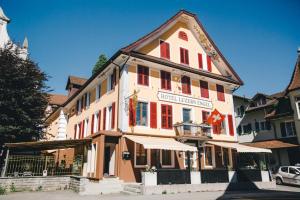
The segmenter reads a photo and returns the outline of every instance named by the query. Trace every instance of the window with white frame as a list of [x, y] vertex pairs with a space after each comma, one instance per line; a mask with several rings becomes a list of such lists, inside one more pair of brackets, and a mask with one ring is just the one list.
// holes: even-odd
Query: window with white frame
[[147, 126], [148, 124], [148, 103], [146, 102], [139, 102], [141, 101], [137, 102], [136, 107], [136, 125], [141, 126]]
[[114, 73], [113, 73], [111, 74], [110, 74], [108, 78], [107, 91], [108, 92], [112, 90], [113, 90], [114, 86]]
[[190, 154], [190, 165], [192, 169], [196, 169], [197, 168], [197, 164], [196, 160], [197, 160], [196, 156], [196, 152], [182, 152], [185, 154], [183, 154], [184, 156], [184, 168], [187, 168], [188, 166], [188, 153]]
[[93, 130], [94, 128], [93, 133], [96, 133], [98, 130], [99, 120], [98, 122], [99, 118], [98, 113], [97, 111], [95, 114], [94, 112], [94, 123]]
[[108, 111], [106, 115], [107, 115], [106, 125], [107, 129], [107, 130], [111, 130], [112, 128], [112, 122], [111, 124], [112, 120], [112, 106], [109, 106], [107, 109]]
[[293, 121], [288, 121], [280, 123], [281, 132], [281, 136], [284, 137], [292, 137], [296, 135], [296, 133], [295, 122]]
[[99, 100], [101, 96], [101, 84], [99, 83], [96, 87], [96, 100]]
[[144, 167], [148, 164], [147, 153], [148, 155], [147, 149], [145, 149], [143, 145], [136, 143], [135, 144], [135, 152], [134, 157], [135, 167]]
[[212, 168], [214, 165], [214, 147], [210, 145], [206, 145], [204, 148], [204, 166], [208, 168]]
[[160, 162], [162, 165], [162, 167], [174, 167], [174, 151], [166, 150], [161, 150], [160, 153]]
[[300, 97], [296, 97], [295, 99], [296, 107], [297, 111], [298, 119], [300, 119]]

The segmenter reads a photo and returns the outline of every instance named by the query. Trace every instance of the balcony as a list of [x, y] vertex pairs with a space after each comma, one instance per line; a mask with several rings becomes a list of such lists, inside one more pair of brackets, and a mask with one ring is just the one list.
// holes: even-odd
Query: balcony
[[211, 126], [207, 124], [203, 123], [199, 124], [191, 122], [179, 122], [173, 125], [175, 129], [176, 135], [180, 137], [197, 137], [202, 138], [200, 137], [206, 138], [211, 137]]

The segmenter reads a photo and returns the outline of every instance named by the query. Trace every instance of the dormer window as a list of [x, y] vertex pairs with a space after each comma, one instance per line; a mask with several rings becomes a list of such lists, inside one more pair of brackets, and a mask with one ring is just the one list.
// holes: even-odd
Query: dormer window
[[188, 41], [188, 37], [186, 33], [182, 31], [180, 31], [178, 37], [183, 40]]

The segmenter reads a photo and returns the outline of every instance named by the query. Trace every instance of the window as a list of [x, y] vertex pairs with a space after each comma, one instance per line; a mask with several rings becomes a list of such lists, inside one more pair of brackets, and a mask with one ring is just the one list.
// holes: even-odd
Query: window
[[237, 129], [237, 131], [238, 135], [242, 135], [242, 128], [240, 124]]
[[188, 41], [188, 37], [186, 33], [182, 31], [179, 31], [179, 36], [178, 37], [183, 40]]
[[161, 150], [160, 153], [160, 160], [161, 158], [160, 162], [162, 163], [162, 167], [173, 167], [174, 165], [174, 151], [166, 150]]
[[206, 162], [204, 162], [206, 167], [213, 167], [213, 147], [211, 146], [205, 146], [204, 149], [204, 161]]
[[295, 100], [297, 113], [298, 115], [298, 119], [300, 119], [300, 97], [296, 97]]
[[213, 133], [216, 134], [226, 134], [226, 119], [225, 119], [220, 123], [222, 124], [217, 125], [213, 125]]
[[139, 85], [143, 85], [148, 86], [149, 84], [149, 68], [147, 67], [142, 66], [138, 66], [138, 83]]
[[99, 118], [99, 113], [97, 112], [92, 116], [94, 116], [93, 129], [93, 133], [96, 133], [99, 129], [98, 130], [99, 120], [98, 122]]
[[281, 171], [287, 173], [288, 173], [288, 167], [281, 167]]
[[160, 43], [160, 54], [161, 58], [170, 59], [170, 50], [169, 43], [166, 42], [161, 40]]
[[241, 106], [237, 108], [237, 114], [239, 117], [243, 117], [245, 112], [245, 108], [244, 105], [241, 105]]
[[112, 124], [112, 116], [113, 118], [112, 114], [112, 110], [113, 112], [112, 106], [109, 106], [108, 109], [107, 116], [108, 114], [107, 119], [108, 119], [106, 123], [107, 123], [106, 126], [106, 127], [110, 127], [109, 128], [108, 130], [109, 130], [113, 129]]
[[210, 114], [210, 112], [206, 111], [202, 111], [202, 123], [207, 123], [208, 118]]
[[181, 80], [182, 84], [182, 93], [187, 94], [191, 94], [191, 89], [190, 78], [186, 76], [182, 76]]
[[246, 125], [243, 125], [243, 133], [246, 134], [250, 134], [252, 131], [252, 124], [250, 123]]
[[107, 90], [108, 92], [114, 89], [114, 82], [115, 76], [114, 78], [114, 73], [113, 73], [109, 75], [108, 85], [106, 86], [108, 86]]
[[161, 88], [165, 90], [171, 90], [171, 74], [170, 72], [162, 71], [161, 72]]
[[216, 85], [217, 89], [217, 97], [218, 101], [225, 101], [224, 88], [222, 85], [217, 85], [219, 84]]
[[77, 106], [76, 104], [77, 110], [78, 115], [82, 110], [82, 103], [81, 99], [79, 100], [77, 100]]
[[260, 126], [262, 131], [265, 131], [266, 129], [265, 122], [260, 122]]
[[135, 166], [143, 166], [147, 165], [147, 151], [148, 150], [144, 149], [143, 145], [136, 143], [135, 144]]
[[181, 64], [184, 64], [189, 65], [189, 57], [188, 50], [183, 48], [180, 48], [180, 60]]
[[199, 69], [203, 69], [203, 61], [202, 54], [200, 53], [198, 53], [198, 61]]
[[255, 122], [255, 131], [258, 132], [260, 131], [260, 127], [259, 122]]
[[208, 82], [204, 81], [200, 81], [200, 89], [201, 97], [205, 98], [209, 98], [209, 97]]
[[299, 171], [292, 167], [289, 167], [289, 173], [292, 174], [296, 174], [294, 175], [298, 174], [299, 176]]
[[296, 132], [295, 123], [292, 121], [288, 122], [284, 122], [280, 123], [281, 133], [282, 137], [291, 137], [296, 135]]
[[136, 125], [143, 126], [147, 126], [148, 124], [148, 103], [142, 102], [137, 102], [136, 109]]
[[[185, 122], [189, 123], [191, 120], [191, 109], [189, 109], [183, 108], [183, 122]], [[187, 125], [184, 125], [184, 130], [188, 130], [189, 131], [191, 130], [191, 126]]]
[[170, 105], [166, 105], [162, 104], [161, 107], [161, 124], [162, 128], [167, 129], [172, 129], [173, 124], [172, 123], [172, 106]]
[[83, 137], [84, 139], [87, 135], [88, 125], [89, 120], [87, 119], [85, 119], [84, 122], [85, 123], [84, 128]]
[[222, 146], [222, 162], [223, 166], [227, 168], [229, 166], [231, 166], [229, 151], [229, 149], [227, 148], [223, 148]]
[[96, 98], [97, 100], [100, 99], [101, 95], [101, 84], [98, 84], [96, 87]]
[[207, 57], [207, 70], [210, 72], [212, 72], [212, 66], [211, 57], [207, 55], [206, 59]]
[[86, 92], [88, 93], [85, 93], [85, 104], [87, 108], [90, 106], [90, 92]]

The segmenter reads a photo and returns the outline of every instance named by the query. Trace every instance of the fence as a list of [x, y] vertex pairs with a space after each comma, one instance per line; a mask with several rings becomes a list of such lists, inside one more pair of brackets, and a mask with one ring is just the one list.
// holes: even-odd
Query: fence
[[169, 184], [191, 184], [190, 173], [191, 172], [187, 170], [173, 169], [161, 169], [157, 170], [157, 183], [158, 185]]
[[221, 169], [217, 170], [201, 170], [201, 183], [225, 183], [229, 182], [228, 171], [229, 170], [224, 170]]
[[80, 175], [82, 171], [83, 159], [82, 155], [75, 156], [72, 164], [68, 164], [65, 160], [61, 160], [60, 163], [56, 162], [54, 156], [24, 155], [10, 155], [8, 159], [7, 168], [6, 166], [5, 175], [7, 177], [30, 176], [48, 176], [71, 175]]

